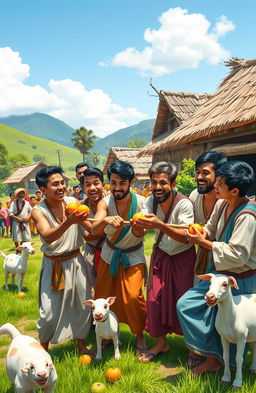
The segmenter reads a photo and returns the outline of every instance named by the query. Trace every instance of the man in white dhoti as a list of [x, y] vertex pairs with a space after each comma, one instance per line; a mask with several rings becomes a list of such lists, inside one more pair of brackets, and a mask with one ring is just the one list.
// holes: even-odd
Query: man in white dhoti
[[11, 204], [9, 212], [9, 217], [13, 220], [12, 229], [12, 237], [16, 248], [24, 242], [31, 240], [31, 234], [29, 225], [29, 221], [31, 216], [31, 211], [32, 209], [28, 201], [24, 200], [27, 193], [26, 189], [22, 188], [16, 189], [14, 195], [15, 195], [15, 199]]
[[82, 302], [91, 296], [91, 286], [86, 273], [86, 266], [79, 249], [83, 244], [83, 228], [78, 224], [84, 221], [88, 213], [73, 213], [67, 216], [65, 210], [66, 203], [77, 202], [74, 198], [64, 196], [66, 188], [61, 167], [49, 166], [40, 169], [36, 175], [36, 183], [46, 198], [41, 203], [33, 208], [32, 215], [42, 242], [41, 250], [44, 254], [42, 264], [39, 287], [39, 296], [40, 318], [37, 325], [39, 338], [42, 345], [47, 350], [50, 342], [56, 343], [73, 338], [77, 338], [77, 348], [80, 353], [90, 353], [84, 342], [91, 327], [91, 308], [83, 306]]

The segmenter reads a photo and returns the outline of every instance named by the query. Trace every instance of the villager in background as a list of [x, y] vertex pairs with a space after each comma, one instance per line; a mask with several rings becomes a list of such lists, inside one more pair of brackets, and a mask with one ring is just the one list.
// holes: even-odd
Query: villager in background
[[[81, 185], [81, 180], [83, 176], [83, 172], [88, 168], [89, 168], [89, 165], [87, 163], [83, 162], [80, 163], [75, 166], [76, 177], [79, 182], [77, 186], [78, 188], [79, 186], [79, 191], [78, 198], [76, 198], [80, 201], [84, 200], [86, 196], [83, 190], [82, 183]], [[72, 196], [74, 196], [73, 192], [71, 195]]]
[[15, 200], [11, 204], [9, 211], [9, 215], [12, 220], [13, 218], [12, 231], [12, 237], [16, 248], [21, 244], [26, 241], [31, 241], [31, 234], [29, 226], [29, 222], [31, 215], [32, 209], [29, 202], [25, 198], [27, 195], [27, 190], [23, 188], [19, 188], [14, 191]]

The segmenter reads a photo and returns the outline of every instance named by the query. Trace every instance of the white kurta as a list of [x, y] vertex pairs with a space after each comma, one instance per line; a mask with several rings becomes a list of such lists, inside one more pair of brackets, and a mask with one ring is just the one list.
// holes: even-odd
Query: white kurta
[[[43, 256], [39, 287], [39, 296], [40, 318], [38, 322], [38, 334], [41, 342], [46, 342], [57, 343], [72, 338], [85, 339], [90, 331], [91, 325], [91, 308], [82, 305], [82, 302], [91, 297], [91, 289], [90, 280], [87, 279], [87, 269], [83, 258], [80, 252], [76, 257], [61, 262], [63, 271], [65, 276], [65, 288], [60, 291], [51, 289], [51, 280], [54, 261], [46, 256], [57, 256], [69, 253], [79, 248], [83, 245], [82, 230], [79, 225], [75, 224], [70, 226], [60, 238], [50, 244], [45, 242], [41, 237], [42, 244], [41, 251], [47, 255]], [[55, 227], [59, 225], [43, 201], [33, 209], [39, 209], [45, 216], [51, 227]], [[75, 202], [75, 198], [65, 197], [66, 203]]]
[[[175, 224], [183, 224], [187, 225], [194, 222], [194, 218], [193, 207], [192, 202], [188, 199], [181, 199], [174, 208], [168, 220], [168, 223]], [[163, 251], [169, 255], [175, 255], [187, 250], [193, 246], [191, 243], [186, 244], [175, 240], [166, 234], [164, 234], [159, 244], [159, 248]], [[153, 213], [153, 203], [154, 195], [150, 195], [144, 202], [143, 209], [140, 211], [144, 214], [149, 214]], [[164, 220], [165, 214], [164, 214], [160, 204], [158, 204], [156, 214], [158, 218], [162, 221]], [[160, 231], [157, 229], [155, 229], [155, 234], [156, 240], [158, 236]]]
[[[123, 249], [127, 249], [135, 246], [139, 243], [144, 240], [144, 237], [137, 237], [132, 234], [132, 229], [130, 225], [129, 230], [122, 240], [115, 245], [115, 247]], [[142, 245], [138, 250], [127, 253], [128, 258], [131, 266], [142, 263], [145, 263], [146, 261], [144, 254], [144, 246]], [[116, 207], [115, 200], [112, 194], [104, 198], [104, 200], [108, 207], [108, 215], [110, 216], [119, 215]], [[104, 243], [101, 254], [102, 259], [110, 265], [114, 252], [114, 250], [109, 247], [106, 243]], [[110, 241], [116, 231], [116, 228], [114, 228], [110, 225], [105, 226], [105, 234]], [[137, 212], [140, 212], [143, 203], [145, 198], [139, 195], [135, 194], [137, 199]]]
[[213, 213], [205, 228], [209, 235], [211, 240], [213, 240], [212, 247], [213, 259], [217, 270], [221, 272], [221, 270], [231, 270], [232, 272], [239, 273], [246, 271], [249, 269], [256, 269], [256, 218], [251, 214], [246, 213], [242, 214], [236, 219], [231, 237], [228, 243], [218, 241], [225, 223], [225, 212], [227, 208], [225, 206], [217, 224], [216, 219], [218, 212], [218, 208], [215, 206]]
[[[30, 230], [29, 223], [23, 223], [25, 229], [23, 230], [20, 229], [20, 223], [14, 219], [13, 218], [12, 231], [12, 237], [14, 242], [29, 241], [31, 240], [31, 234]], [[32, 208], [28, 201], [24, 200], [25, 204], [21, 212], [18, 216], [20, 219], [25, 218], [31, 213], [32, 209]], [[12, 215], [17, 215], [16, 202], [15, 200], [13, 203], [12, 201], [9, 211], [9, 216]], [[19, 207], [21, 207], [21, 202], [18, 201]]]

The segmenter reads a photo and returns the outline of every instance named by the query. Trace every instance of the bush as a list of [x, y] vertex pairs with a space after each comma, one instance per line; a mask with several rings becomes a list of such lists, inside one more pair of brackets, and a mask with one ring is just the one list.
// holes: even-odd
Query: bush
[[181, 193], [186, 196], [189, 196], [192, 191], [196, 188], [196, 182], [194, 178], [194, 172], [195, 162], [191, 159], [183, 159], [182, 164], [183, 169], [180, 171], [176, 179], [177, 183], [176, 187], [177, 191]]

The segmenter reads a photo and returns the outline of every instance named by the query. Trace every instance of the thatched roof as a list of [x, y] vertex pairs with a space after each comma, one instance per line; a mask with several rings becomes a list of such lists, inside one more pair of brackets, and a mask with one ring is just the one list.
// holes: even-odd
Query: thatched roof
[[256, 121], [256, 59], [246, 61], [245, 59], [233, 58], [229, 61], [225, 62], [225, 65], [231, 68], [231, 71], [221, 84], [217, 92], [207, 101], [187, 120], [171, 134], [155, 142], [151, 142], [151, 146], [147, 146], [147, 154], [152, 154], [156, 152], [166, 150], [176, 146], [186, 144], [202, 138], [207, 138], [218, 135], [231, 133], [234, 128], [243, 126]]
[[[41, 167], [45, 167], [48, 166], [44, 163], [42, 162], [38, 162], [28, 165], [23, 165], [19, 168], [10, 176], [2, 183], [7, 184], [18, 184], [24, 181], [25, 178], [29, 176], [32, 172]], [[71, 178], [65, 175], [64, 178], [67, 180], [71, 180]]]
[[158, 112], [156, 120], [153, 131], [152, 139], [154, 139], [162, 134], [167, 131], [167, 123], [171, 116], [176, 119], [176, 124], [177, 126], [181, 125], [184, 121], [191, 117], [194, 112], [203, 104], [210, 98], [210, 95], [205, 93], [203, 94], [198, 94], [187, 92], [177, 92], [162, 90], [160, 90], [159, 95], [159, 99]]
[[116, 147], [112, 147], [109, 151], [105, 166], [102, 173], [106, 174], [109, 166], [114, 162], [118, 160], [125, 161], [132, 165], [134, 169], [135, 173], [135, 177], [140, 180], [148, 179], [148, 170], [152, 163], [152, 156], [148, 156], [146, 155], [141, 158], [137, 158], [138, 153], [142, 149], [136, 148]]

